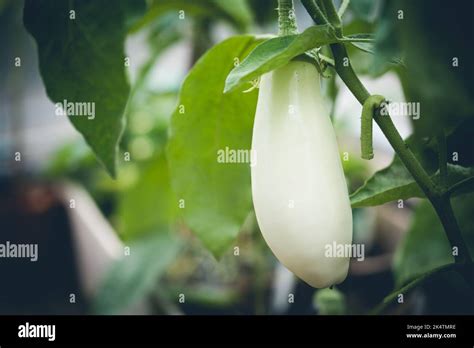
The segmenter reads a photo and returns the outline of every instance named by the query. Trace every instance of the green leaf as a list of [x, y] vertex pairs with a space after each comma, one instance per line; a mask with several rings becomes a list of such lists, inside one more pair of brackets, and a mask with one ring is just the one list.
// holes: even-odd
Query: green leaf
[[[422, 191], [397, 155], [395, 155], [391, 164], [387, 167], [377, 172], [350, 196], [352, 208], [379, 205], [400, 199], [404, 200], [415, 197], [424, 198], [425, 196]], [[438, 169], [436, 147], [431, 143], [418, 140], [413, 137], [409, 137], [406, 141], [426, 171], [431, 176], [435, 183], [440, 184], [441, 182]], [[449, 187], [474, 175], [474, 167], [468, 168], [448, 163], [448, 174], [447, 183]], [[472, 191], [472, 184], [455, 193], [455, 195]], [[452, 136], [447, 138], [450, 140]]]
[[386, 168], [377, 172], [361, 187], [350, 196], [351, 204], [353, 208], [379, 205], [400, 199], [404, 200], [413, 197], [423, 197], [423, 193], [398, 157], [396, 157], [392, 163]]
[[[392, 201], [400, 199], [407, 199], [413, 197], [423, 197], [423, 193], [415, 182], [413, 178], [397, 155], [395, 155], [391, 164], [387, 167], [377, 172], [363, 184], [364, 185], [351, 194], [350, 198], [352, 207], [359, 207], [379, 205]], [[418, 159], [429, 175], [434, 174], [437, 168], [437, 156], [435, 152], [427, 147], [427, 143], [422, 143], [411, 136], [406, 141]]]
[[[82, 135], [111, 175], [115, 176], [117, 145], [123, 130], [123, 114], [129, 92], [129, 86], [126, 79], [124, 63], [125, 17], [122, 6], [116, 6], [107, 0], [86, 0], [77, 2], [40, 0], [26, 0], [24, 11], [24, 25], [37, 42], [40, 70], [49, 98], [56, 103], [61, 103], [65, 100], [72, 103], [94, 103], [95, 117], [90, 119], [86, 116], [69, 116], [70, 121]], [[75, 19], [70, 19], [70, 10], [75, 10]]]
[[[449, 264], [453, 262], [452, 250], [443, 228], [434, 210], [428, 201], [422, 201], [416, 210], [413, 223], [404, 240], [396, 253], [394, 260], [394, 269], [396, 284], [399, 286], [417, 277], [438, 267]], [[474, 214], [472, 214], [472, 208], [474, 204], [474, 194], [469, 194], [456, 197], [452, 199], [453, 209], [458, 222], [471, 254], [474, 252]]]
[[236, 88], [246, 82], [253, 80], [267, 72], [271, 71], [285, 65], [292, 59], [316, 47], [332, 43], [339, 42], [333, 30], [327, 25], [319, 25], [310, 27], [300, 34], [271, 38], [257, 46], [241, 63], [232, 70], [226, 80], [224, 92], [226, 93]]
[[[360, 188], [350, 196], [352, 208], [379, 205], [400, 199], [404, 200], [413, 197], [425, 198], [424, 194], [411, 175], [406, 169], [398, 157], [397, 157], [390, 166], [376, 173]], [[467, 168], [455, 165], [448, 164], [448, 172], [447, 183], [449, 187], [473, 176], [474, 174], [474, 168]], [[452, 194], [457, 195], [473, 191], [474, 185], [467, 185], [456, 191]], [[441, 184], [441, 180], [439, 174], [439, 170], [431, 177], [436, 184]]]
[[172, 116], [170, 135], [167, 152], [171, 178], [176, 197], [185, 206], [180, 211], [189, 227], [194, 231], [204, 244], [214, 255], [219, 256], [231, 245], [251, 207], [250, 171], [248, 163], [218, 163], [217, 158], [218, 151], [227, 149], [240, 150], [249, 150], [251, 146], [251, 139], [257, 96], [256, 90], [246, 94], [239, 90], [226, 94], [222, 93], [226, 77], [234, 65], [234, 58], [242, 59], [259, 41], [252, 36], [236, 36], [222, 42], [212, 48], [197, 62], [185, 80], [181, 90], [178, 107]]
[[[343, 37], [345, 40], [350, 42], [353, 46], [364, 52], [369, 53], [375, 56], [374, 59], [376, 65], [383, 65], [383, 68], [378, 68], [374, 69], [372, 65], [370, 71], [371, 73], [377, 75], [378, 70], [383, 71], [387, 68], [385, 63], [390, 63], [394, 65], [404, 66], [402, 59], [395, 54], [391, 55], [386, 54], [382, 54], [379, 52], [380, 48], [376, 46], [379, 42], [379, 41], [375, 39], [373, 34], [354, 34]], [[360, 42], [355, 41], [359, 39], [375, 40], [374, 41]], [[384, 59], [383, 63], [377, 62]]]
[[129, 240], [148, 233], [167, 229], [173, 220], [176, 203], [172, 193], [167, 163], [164, 155], [153, 157], [150, 162], [145, 164], [136, 183], [130, 188], [119, 194], [118, 209], [120, 232], [124, 239]]
[[166, 233], [155, 233], [134, 243], [130, 247], [130, 256], [125, 256], [114, 264], [105, 277], [92, 306], [94, 312], [100, 314], [114, 314], [126, 309], [135, 304], [150, 294], [160, 277], [175, 258], [180, 250], [182, 243], [177, 237]]
[[397, 19], [399, 8], [396, 1], [392, 1], [388, 1], [380, 2], [381, 6], [381, 11], [374, 35], [374, 39], [375, 41], [372, 49], [374, 53], [369, 72], [373, 76], [379, 76], [397, 65], [404, 65], [401, 58], [402, 56], [402, 52], [398, 38], [396, 34], [397, 25], [403, 25], [402, 21]]

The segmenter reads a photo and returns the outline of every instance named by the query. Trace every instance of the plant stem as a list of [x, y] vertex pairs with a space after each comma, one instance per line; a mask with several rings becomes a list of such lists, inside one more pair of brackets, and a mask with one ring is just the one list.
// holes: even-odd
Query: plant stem
[[296, 19], [295, 15], [294, 10], [293, 0], [278, 0], [278, 16], [279, 32], [279, 36], [285, 36], [299, 33], [298, 32], [296, 23]]
[[338, 16], [341, 18], [345, 12], [350, 2], [350, 0], [343, 0], [338, 10]]
[[448, 197], [452, 195], [457, 191], [465, 187], [470, 185], [474, 185], [474, 176], [472, 176], [458, 182], [447, 189], [446, 188], [445, 195], [448, 196]]
[[314, 0], [301, 0], [301, 2], [307, 11], [315, 22], [320, 24], [324, 24], [328, 23], [328, 20], [323, 12], [320, 7], [316, 4]]
[[320, 2], [324, 8], [326, 12], [326, 16], [328, 20], [328, 21], [334, 28], [337, 35], [342, 37], [342, 23], [340, 18], [335, 8], [332, 0], [320, 0]]
[[[455, 258], [456, 262], [472, 262], [469, 252], [453, 213], [450, 201], [448, 197], [442, 197], [443, 193], [437, 188], [431, 179], [407, 145], [401, 137], [389, 116], [381, 116], [380, 113], [375, 113], [374, 119], [401, 160], [407, 169], [421, 188], [435, 209], [448, 237], [452, 247], [457, 246], [459, 251], [459, 256]], [[336, 71], [347, 86], [362, 105], [370, 95], [358, 78], [350, 64], [346, 49], [343, 44], [333, 44], [331, 47], [335, 61]], [[344, 60], [349, 63], [344, 64]]]
[[[452, 247], [458, 247], [459, 254], [455, 259], [456, 263], [473, 263], [470, 254], [462, 235], [453, 212], [450, 200], [433, 182], [402, 138], [401, 137], [391, 119], [390, 116], [383, 116], [379, 113], [375, 113], [374, 119], [405, 166], [432, 204], [444, 228]], [[344, 44], [337, 43], [330, 45], [335, 62], [335, 67], [336, 71], [343, 81], [359, 102], [363, 105], [370, 95], [355, 73], [352, 67]], [[320, 8], [315, 1], [304, 0], [303, 4], [311, 16], [317, 23], [324, 24], [339, 25], [340, 21], [334, 18], [337, 13], [331, 0], [319, 0], [319, 2], [325, 9], [327, 17], [327, 22], [324, 22], [325, 18], [321, 14]], [[466, 273], [462, 273], [467, 282], [472, 284], [472, 280]]]
[[447, 177], [448, 173], [447, 160], [447, 146], [446, 137], [444, 133], [445, 132], [439, 132], [441, 133], [437, 135], [438, 153], [439, 165], [441, 184], [443, 190], [446, 189], [447, 185]]

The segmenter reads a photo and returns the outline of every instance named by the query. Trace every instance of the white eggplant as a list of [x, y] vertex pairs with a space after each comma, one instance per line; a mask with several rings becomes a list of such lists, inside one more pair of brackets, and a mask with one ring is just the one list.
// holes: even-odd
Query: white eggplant
[[328, 250], [335, 245], [350, 245], [352, 241], [352, 215], [347, 187], [339, 155], [335, 134], [329, 116], [325, 109], [320, 87], [320, 76], [315, 66], [310, 63], [301, 61], [293, 61], [285, 66], [262, 76], [260, 83], [257, 107], [253, 130], [252, 149], [257, 159], [251, 170], [253, 204], [259, 226], [265, 240], [279, 261], [295, 274], [313, 287], [322, 288], [340, 283], [346, 278], [349, 265], [349, 255], [335, 258], [335, 253], [329, 255]]

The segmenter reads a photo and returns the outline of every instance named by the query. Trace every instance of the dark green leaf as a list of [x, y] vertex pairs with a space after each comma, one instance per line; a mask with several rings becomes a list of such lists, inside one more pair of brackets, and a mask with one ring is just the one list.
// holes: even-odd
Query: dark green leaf
[[220, 255], [231, 245], [251, 207], [250, 172], [248, 163], [218, 163], [217, 158], [218, 151], [227, 149], [242, 150], [250, 149], [253, 124], [257, 95], [256, 91], [243, 94], [241, 89], [223, 95], [223, 90], [226, 77], [233, 67], [235, 58], [243, 59], [258, 42], [253, 36], [236, 36], [222, 42], [211, 49], [197, 62], [185, 80], [181, 90], [178, 106], [172, 117], [170, 136], [167, 152], [171, 178], [178, 200], [186, 206], [180, 210], [187, 224], [197, 235], [208, 249], [215, 255]]
[[334, 32], [328, 25], [311, 26], [300, 34], [272, 38], [259, 45], [237, 66], [232, 70], [226, 80], [225, 87], [225, 92], [229, 92], [246, 82], [253, 80], [267, 72], [271, 71], [286, 64], [292, 59], [316, 47], [337, 42]]
[[433, 269], [430, 271], [422, 274], [407, 283], [407, 284], [400, 287], [393, 291], [383, 299], [382, 303], [381, 303], [375, 308], [371, 312], [371, 314], [380, 314], [389, 304], [393, 303], [398, 298], [399, 294], [407, 295], [410, 291], [428, 281], [440, 276], [441, 274], [451, 272], [459, 268], [457, 264], [447, 264]]
[[114, 264], [105, 278], [103, 283], [93, 303], [93, 312], [100, 314], [114, 314], [126, 309], [143, 299], [151, 292], [162, 274], [176, 257], [181, 247], [181, 242], [177, 237], [164, 233], [155, 233], [138, 241], [130, 246], [130, 256], [125, 256]]
[[[436, 268], [453, 262], [452, 251], [444, 230], [434, 210], [428, 201], [422, 201], [416, 210], [413, 223], [402, 244], [397, 251], [395, 256], [394, 267], [396, 283], [399, 286], [419, 276]], [[474, 194], [470, 194], [457, 197], [452, 199], [453, 208], [461, 230], [471, 253], [471, 255], [474, 251], [474, 214], [472, 214], [472, 208], [474, 205]]]
[[[48, 96], [54, 103], [61, 103], [65, 100], [72, 103], [94, 103], [95, 117], [90, 119], [86, 116], [68, 116], [74, 126], [82, 135], [112, 176], [115, 176], [117, 145], [123, 130], [123, 114], [129, 92], [129, 86], [126, 80], [124, 62], [125, 18], [122, 7], [105, 0], [86, 0], [77, 2], [38, 0], [27, 0], [24, 9], [24, 23], [27, 29], [37, 41], [40, 69]], [[70, 19], [70, 10], [75, 10], [75, 19]]]
[[397, 65], [403, 65], [402, 58], [401, 60], [402, 54], [397, 35], [396, 34], [396, 27], [399, 23], [398, 16], [399, 7], [397, 7], [395, 1], [391, 1], [379, 2], [380, 6], [380, 14], [374, 34], [374, 43], [371, 49], [373, 53], [373, 57], [369, 71], [371, 75], [378, 76]]
[[122, 7], [123, 11], [125, 14], [125, 21], [127, 29], [128, 30], [132, 29], [141, 19], [146, 12], [147, 8], [146, 1], [144, 0], [117, 0], [117, 5]]

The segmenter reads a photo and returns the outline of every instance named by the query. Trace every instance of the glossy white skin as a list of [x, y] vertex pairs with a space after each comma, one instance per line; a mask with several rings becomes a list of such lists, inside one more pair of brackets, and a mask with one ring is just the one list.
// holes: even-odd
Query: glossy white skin
[[346, 183], [341, 163], [335, 134], [321, 95], [319, 73], [312, 64], [300, 61], [293, 61], [287, 65], [261, 77], [258, 100], [253, 133], [252, 150], [256, 152], [257, 163], [251, 169], [253, 202], [259, 226], [265, 240], [279, 261], [295, 274], [313, 287], [322, 288], [340, 283], [346, 278], [349, 265], [349, 257], [326, 257], [326, 245], [352, 243], [352, 215]]

